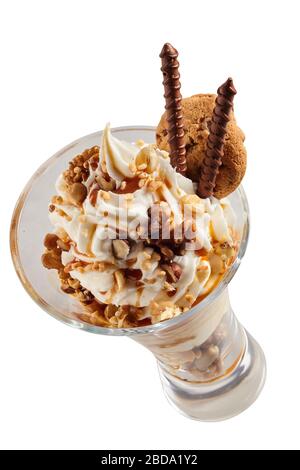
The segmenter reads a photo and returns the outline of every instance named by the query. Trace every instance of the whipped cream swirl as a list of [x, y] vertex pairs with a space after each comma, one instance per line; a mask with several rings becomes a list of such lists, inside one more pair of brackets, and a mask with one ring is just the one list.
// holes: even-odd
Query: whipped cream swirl
[[[205, 293], [212, 281], [213, 271], [209, 256], [216, 242], [232, 244], [232, 235], [235, 225], [235, 216], [228, 200], [201, 199], [196, 195], [193, 183], [187, 178], [177, 173], [171, 165], [168, 153], [160, 150], [153, 145], [139, 145], [121, 141], [114, 137], [108, 125], [103, 132], [98, 167], [89, 169], [89, 176], [84, 183], [87, 190], [87, 197], [81, 205], [74, 204], [70, 198], [67, 184], [63, 175], [59, 176], [56, 187], [61, 203], [56, 203], [54, 211], [50, 213], [50, 220], [57, 231], [63, 230], [72, 241], [70, 250], [63, 253], [62, 261], [66, 266], [75, 260], [83, 262], [87, 269], [71, 269], [70, 274], [74, 279], [78, 279], [83, 287], [90, 291], [99, 302], [118, 306], [127, 305], [143, 308], [144, 317], [153, 316], [158, 305], [175, 305], [175, 315], [190, 307], [199, 296]], [[168, 208], [173, 229], [180, 226], [186, 221], [185, 205], [189, 207], [191, 213], [197, 213], [193, 220], [193, 229], [197, 245], [192, 245], [182, 254], [175, 256], [173, 261], [180, 266], [181, 274], [178, 280], [172, 284], [171, 289], [154, 246], [146, 245], [139, 231], [143, 227], [149, 227], [149, 212], [153, 206], [158, 204]], [[116, 236], [116, 230], [121, 239], [123, 234], [131, 240], [130, 249], [126, 257], [119, 259], [115, 256], [113, 241]], [[100, 189], [96, 178], [103, 172], [116, 184], [113, 190]], [[137, 283], [130, 275], [132, 271], [141, 273]], [[131, 189], [126, 192], [126, 186]]]

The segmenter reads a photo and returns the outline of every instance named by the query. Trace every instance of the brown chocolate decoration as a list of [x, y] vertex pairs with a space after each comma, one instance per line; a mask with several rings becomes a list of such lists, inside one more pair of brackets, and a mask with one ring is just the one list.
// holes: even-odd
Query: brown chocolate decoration
[[198, 186], [198, 195], [202, 198], [206, 198], [212, 196], [215, 187], [217, 174], [222, 161], [226, 130], [227, 124], [230, 118], [230, 113], [233, 107], [233, 99], [236, 92], [231, 78], [229, 78], [224, 84], [219, 87], [212, 118], [205, 156], [202, 164]]
[[182, 109], [181, 104], [182, 97], [180, 91], [181, 84], [179, 80], [180, 76], [179, 71], [178, 52], [171, 44], [166, 43], [161, 52], [160, 57], [162, 60], [162, 65], [161, 69], [163, 73], [164, 97], [166, 102], [165, 107], [167, 113], [168, 129], [168, 141], [170, 149], [170, 157], [172, 166], [181, 174], [185, 174], [187, 166], [186, 163], [186, 155], [184, 134]]

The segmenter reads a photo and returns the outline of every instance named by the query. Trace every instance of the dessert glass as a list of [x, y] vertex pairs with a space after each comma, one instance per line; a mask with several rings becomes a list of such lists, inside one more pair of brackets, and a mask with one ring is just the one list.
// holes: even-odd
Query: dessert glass
[[[216, 288], [203, 300], [184, 314], [163, 322], [145, 327], [129, 328], [105, 328], [85, 322], [84, 308], [78, 301], [60, 290], [57, 272], [45, 270], [40, 260], [44, 250], [43, 241], [45, 234], [53, 230], [48, 218], [48, 204], [55, 191], [54, 184], [57, 178], [74, 156], [89, 147], [101, 144], [101, 132], [97, 132], [77, 140], [64, 148], [44, 163], [35, 173], [24, 189], [18, 200], [11, 223], [11, 252], [16, 271], [24, 287], [36, 303], [52, 316], [68, 325], [98, 334], [130, 337], [150, 350], [156, 358], [164, 392], [171, 403], [186, 416], [203, 421], [214, 421], [229, 418], [239, 413], [252, 404], [259, 394], [264, 384], [266, 369], [264, 355], [259, 345], [245, 330], [236, 318], [231, 308], [228, 295], [228, 285], [237, 270], [246, 249], [249, 229], [247, 198], [241, 186], [229, 198], [238, 219], [241, 242], [237, 257]], [[120, 139], [132, 142], [141, 139], [148, 143], [155, 142], [155, 129], [151, 127], [135, 127], [114, 128], [112, 132]]]

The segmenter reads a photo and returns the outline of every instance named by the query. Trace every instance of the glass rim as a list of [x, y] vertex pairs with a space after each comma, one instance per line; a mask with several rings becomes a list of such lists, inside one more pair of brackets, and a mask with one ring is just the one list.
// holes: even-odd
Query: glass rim
[[[217, 298], [225, 289], [235, 274], [245, 253], [247, 247], [249, 235], [249, 209], [247, 197], [241, 184], [235, 191], [238, 192], [246, 215], [239, 250], [235, 260], [216, 287], [199, 303], [186, 312], [170, 319], [146, 326], [127, 328], [112, 328], [93, 325], [83, 321], [70, 318], [61, 314], [44, 300], [34, 288], [27, 277], [24, 270], [20, 259], [18, 245], [18, 226], [24, 204], [31, 187], [36, 179], [52, 164], [63, 154], [82, 141], [96, 135], [101, 135], [102, 131], [97, 131], [79, 138], [64, 147], [49, 158], [38, 168], [29, 180], [22, 191], [17, 201], [13, 212], [10, 229], [10, 247], [12, 259], [16, 272], [24, 288], [29, 295], [42, 309], [55, 318], [67, 325], [97, 334], [120, 336], [140, 334], [146, 334], [159, 331], [166, 328], [172, 327], [180, 323], [183, 319], [187, 320], [195, 314], [199, 314], [203, 309]], [[132, 125], [134, 126], [123, 126], [110, 129], [112, 133], [116, 133], [126, 131], [151, 131], [155, 132], [156, 128], [152, 126]]]

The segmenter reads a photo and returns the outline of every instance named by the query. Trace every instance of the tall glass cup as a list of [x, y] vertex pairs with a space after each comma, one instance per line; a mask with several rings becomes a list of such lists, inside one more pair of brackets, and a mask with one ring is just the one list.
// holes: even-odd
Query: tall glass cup
[[[205, 421], [213, 421], [229, 418], [239, 413], [252, 404], [259, 394], [264, 384], [266, 366], [263, 352], [257, 342], [249, 335], [238, 321], [231, 308], [228, 295], [228, 285], [237, 270], [246, 249], [249, 229], [248, 208], [246, 197], [242, 188], [237, 189], [229, 198], [239, 221], [240, 248], [236, 259], [219, 284], [207, 297], [187, 312], [170, 320], [146, 327], [130, 328], [106, 328], [88, 323], [85, 319], [83, 308], [77, 301], [60, 290], [56, 272], [46, 270], [42, 265], [40, 260], [43, 249], [43, 241], [45, 234], [52, 231], [48, 216], [48, 204], [55, 191], [54, 184], [59, 174], [65, 169], [72, 158], [87, 148], [101, 144], [101, 131], [82, 138], [65, 147], [42, 165], [33, 176], [24, 189], [18, 200], [11, 223], [11, 253], [17, 273], [23, 285], [32, 298], [49, 314], [68, 325], [99, 334], [130, 337], [150, 350], [156, 357], [163, 388], [168, 399], [179, 411], [189, 417]], [[155, 142], [155, 129], [151, 127], [134, 127], [115, 128], [111, 131], [120, 139], [132, 142], [140, 139], [150, 143]]]

